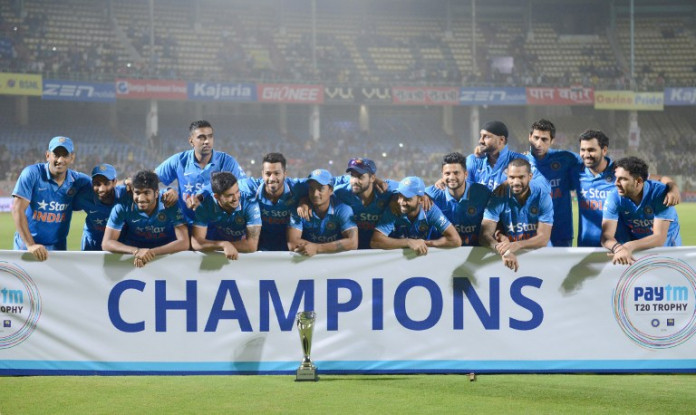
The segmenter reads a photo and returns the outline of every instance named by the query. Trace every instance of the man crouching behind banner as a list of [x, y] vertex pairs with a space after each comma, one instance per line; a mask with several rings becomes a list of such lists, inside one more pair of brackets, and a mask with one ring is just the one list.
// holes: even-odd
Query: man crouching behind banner
[[[553, 226], [553, 207], [551, 197], [546, 188], [531, 181], [532, 177], [531, 167], [528, 161], [524, 159], [515, 159], [510, 162], [506, 171], [508, 188], [500, 195], [496, 193], [491, 197], [484, 213], [480, 238], [481, 246], [489, 246], [500, 254], [505, 265], [516, 272], [519, 266], [515, 252], [521, 249], [532, 249], [544, 247], [548, 244]], [[504, 231], [497, 231], [499, 222]]]
[[168, 254], [183, 251], [189, 249], [189, 235], [186, 221], [179, 205], [174, 205], [166, 209], [158, 190], [159, 180], [155, 172], [143, 170], [138, 172], [132, 180], [133, 192], [133, 201], [120, 202], [115, 205], [108, 220], [101, 249], [114, 253], [125, 253], [134, 255], [134, 265], [141, 268], [154, 259], [156, 255]]

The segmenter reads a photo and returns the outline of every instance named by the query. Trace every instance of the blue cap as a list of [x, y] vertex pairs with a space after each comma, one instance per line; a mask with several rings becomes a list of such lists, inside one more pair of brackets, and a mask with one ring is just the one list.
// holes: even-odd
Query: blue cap
[[362, 175], [366, 173], [372, 174], [376, 174], [376, 170], [377, 170], [375, 162], [369, 159], [365, 158], [354, 158], [349, 161], [348, 166], [346, 172], [354, 171]]
[[418, 177], [414, 176], [410, 176], [400, 180], [397, 190], [398, 193], [409, 199], [415, 196], [424, 196], [425, 187], [423, 181]]
[[117, 173], [115, 169], [112, 165], [103, 163], [105, 164], [100, 164], [94, 167], [91, 174], [92, 178], [98, 175], [103, 176], [109, 180], [113, 180], [117, 178]]
[[312, 171], [310, 175], [308, 176], [308, 180], [313, 180], [317, 182], [322, 185], [329, 185], [333, 186], [333, 179], [332, 174], [328, 171], [324, 169], [317, 169]]
[[70, 138], [62, 136], [56, 136], [51, 139], [49, 143], [48, 150], [53, 153], [55, 149], [59, 147], [64, 147], [71, 155], [74, 151], [74, 148], [72, 140]]

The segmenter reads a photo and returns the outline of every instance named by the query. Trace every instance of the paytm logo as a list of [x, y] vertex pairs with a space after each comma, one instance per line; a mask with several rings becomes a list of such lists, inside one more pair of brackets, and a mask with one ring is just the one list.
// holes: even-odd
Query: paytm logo
[[634, 287], [634, 301], [689, 301], [688, 287], [684, 286], [676, 286], [666, 285], [668, 286], [642, 287]]
[[23, 291], [19, 290], [14, 290], [3, 288], [0, 292], [0, 298], [3, 304], [24, 304], [24, 295]]

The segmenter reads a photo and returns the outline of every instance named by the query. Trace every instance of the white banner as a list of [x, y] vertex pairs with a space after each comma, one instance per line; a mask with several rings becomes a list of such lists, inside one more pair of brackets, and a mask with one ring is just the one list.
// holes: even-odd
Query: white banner
[[484, 248], [431, 249], [426, 257], [411, 257], [408, 252], [372, 250], [323, 255], [307, 258], [291, 253], [258, 253], [241, 255], [238, 261], [227, 261], [222, 254], [186, 252], [157, 259], [142, 269], [133, 268], [131, 255], [51, 251], [48, 261], [36, 262], [26, 252], [0, 251], [0, 375], [45, 374], [293, 374], [303, 355], [294, 319], [297, 311], [314, 310], [317, 314], [311, 357], [322, 373], [608, 372], [696, 372], [696, 247], [654, 249], [639, 255], [644, 258], [630, 267], [612, 265], [604, 250], [547, 248], [521, 254], [518, 273], [505, 268], [497, 255]]

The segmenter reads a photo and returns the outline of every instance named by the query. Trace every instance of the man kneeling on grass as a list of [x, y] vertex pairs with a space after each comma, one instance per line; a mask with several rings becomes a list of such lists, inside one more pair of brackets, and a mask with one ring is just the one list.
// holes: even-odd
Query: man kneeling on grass
[[116, 203], [113, 208], [107, 224], [102, 244], [102, 249], [114, 253], [132, 254], [134, 258], [134, 265], [141, 268], [154, 259], [156, 255], [169, 254], [189, 249], [189, 234], [187, 224], [180, 207], [176, 205], [166, 208], [163, 204], [159, 190], [159, 180], [155, 172], [143, 170], [138, 172], [132, 180], [133, 194], [133, 201]]

